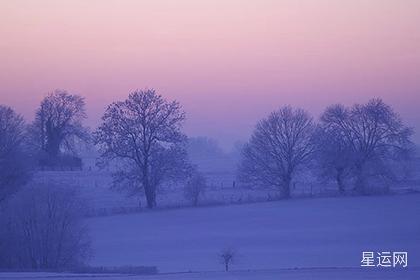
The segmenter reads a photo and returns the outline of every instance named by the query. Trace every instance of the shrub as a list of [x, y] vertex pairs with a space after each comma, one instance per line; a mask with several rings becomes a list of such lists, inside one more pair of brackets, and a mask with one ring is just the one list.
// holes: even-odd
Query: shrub
[[192, 201], [190, 202], [194, 205], [192, 206], [197, 206], [200, 198], [204, 193], [206, 188], [206, 180], [204, 176], [200, 173], [197, 171], [195, 171], [187, 182], [184, 189], [184, 195], [187, 200]]
[[0, 249], [0, 267], [8, 268], [33, 269], [56, 269], [82, 266], [90, 255], [90, 244], [87, 229], [84, 223], [85, 205], [73, 188], [63, 187], [52, 184], [38, 184], [25, 187], [14, 196], [1, 214]]

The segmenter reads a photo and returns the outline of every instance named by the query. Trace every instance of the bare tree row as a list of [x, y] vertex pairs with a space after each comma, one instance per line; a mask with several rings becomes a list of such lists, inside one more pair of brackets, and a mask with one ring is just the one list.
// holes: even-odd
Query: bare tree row
[[288, 106], [273, 112], [266, 118], [258, 123], [248, 143], [244, 146], [239, 171], [239, 176], [243, 183], [255, 186], [277, 188], [285, 198], [291, 197], [292, 182], [304, 171], [310, 171], [321, 178], [334, 181], [340, 193], [348, 193], [367, 194], [371, 192], [371, 186], [380, 184], [387, 187], [398, 174], [397, 162], [408, 160], [414, 151], [414, 146], [410, 139], [413, 133], [412, 129], [404, 125], [397, 113], [380, 99], [373, 99], [365, 104], [356, 104], [350, 107], [346, 107], [340, 104], [327, 107], [317, 123], [307, 112], [301, 109], [294, 109]]
[[36, 113], [35, 120], [29, 125], [25, 125], [23, 119], [10, 108], [5, 106], [0, 106], [0, 151], [1, 177], [0, 200], [16, 190], [28, 180], [31, 170], [26, 163], [31, 163], [32, 170], [36, 169], [81, 168], [82, 161], [77, 155], [77, 144], [85, 142], [95, 143], [100, 153], [99, 166], [112, 165], [114, 188], [127, 190], [130, 194], [137, 195], [143, 190], [149, 208], [156, 207], [156, 191], [159, 186], [169, 181], [185, 180], [185, 178], [192, 178], [198, 171], [187, 159], [186, 145], [187, 137], [182, 131], [182, 125], [185, 119], [185, 113], [178, 102], [174, 101], [169, 102], [153, 90], [142, 90], [131, 93], [126, 100], [111, 103], [106, 109], [99, 127], [92, 133], [82, 124], [86, 116], [84, 98], [58, 90], [47, 95], [42, 101]]
[[[182, 129], [186, 114], [177, 101], [169, 101], [152, 90], [133, 91], [125, 100], [112, 103], [105, 109], [100, 126], [92, 133], [82, 124], [86, 116], [84, 98], [64, 91], [56, 91], [44, 97], [36, 113], [35, 119], [29, 126], [25, 125], [22, 117], [6, 106], [0, 106], [0, 200], [4, 198], [26, 182], [30, 176], [29, 162], [41, 169], [57, 166], [81, 167], [81, 160], [77, 156], [76, 144], [89, 141], [95, 144], [100, 153], [99, 166], [112, 165], [113, 175], [113, 187], [133, 195], [143, 192], [149, 208], [156, 207], [157, 188], [169, 182], [188, 179], [186, 197], [196, 204], [206, 182], [188, 159], [186, 148], [187, 138]], [[292, 186], [302, 170], [311, 172], [321, 178], [336, 182], [339, 193], [348, 192], [366, 194], [373, 180], [391, 180], [397, 175], [393, 164], [410, 156], [414, 147], [411, 138], [413, 130], [404, 125], [397, 113], [380, 99], [373, 99], [365, 104], [357, 104], [350, 107], [335, 105], [327, 107], [317, 122], [306, 111], [288, 106], [276, 110], [258, 122], [252, 135], [242, 150], [242, 156], [238, 174], [242, 183], [256, 187], [277, 189], [286, 198], [291, 196]]]

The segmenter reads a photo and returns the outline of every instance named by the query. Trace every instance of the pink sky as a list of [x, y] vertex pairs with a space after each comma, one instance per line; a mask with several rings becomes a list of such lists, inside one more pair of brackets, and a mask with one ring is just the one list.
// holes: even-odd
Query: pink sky
[[[12, 106], [29, 120], [33, 117], [35, 108], [46, 93], [58, 87], [86, 97], [90, 126], [96, 125], [107, 103], [125, 98], [132, 89], [149, 87], [156, 89], [167, 98], [180, 100], [187, 112], [186, 132], [190, 135], [206, 135], [216, 139], [227, 148], [236, 140], [247, 138], [256, 121], [277, 107], [288, 104], [305, 108], [317, 117], [326, 104], [340, 102], [348, 104], [366, 101], [373, 97], [380, 97], [394, 106], [408, 124], [420, 131], [420, 0], [296, 0], [260, 1], [175, 0], [127, 1], [122, 0], [24, 1], [0, 0], [0, 103]], [[420, 140], [418, 132], [415, 140]]]

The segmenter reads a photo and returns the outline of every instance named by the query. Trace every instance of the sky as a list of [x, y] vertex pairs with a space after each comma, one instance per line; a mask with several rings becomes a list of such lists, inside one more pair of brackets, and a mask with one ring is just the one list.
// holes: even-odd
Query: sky
[[[281, 106], [290, 105], [307, 109], [316, 119], [326, 106], [333, 103], [350, 104], [364, 102], [374, 97], [380, 97], [393, 106], [407, 124], [420, 132], [420, 1], [416, 0], [254, 0], [149, 0], [74, 0], [70, 1], [42, 0], [34, 1], [0, 0], [0, 104], [10, 105], [30, 122], [41, 99], [54, 89], [63, 89], [86, 97], [88, 119], [86, 124], [94, 128], [98, 124], [106, 105], [111, 102], [124, 99], [135, 89], [153, 88], [170, 100], [177, 99], [188, 113], [184, 131], [191, 136], [205, 135], [214, 138], [227, 150], [238, 140], [246, 141], [257, 121]], [[420, 144], [420, 133], [416, 133], [414, 140]]]

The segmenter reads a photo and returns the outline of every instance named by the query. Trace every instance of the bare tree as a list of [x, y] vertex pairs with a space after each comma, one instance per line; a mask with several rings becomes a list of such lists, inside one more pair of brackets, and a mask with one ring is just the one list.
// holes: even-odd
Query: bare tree
[[0, 105], [0, 203], [16, 191], [30, 179], [30, 167], [27, 154], [25, 154], [25, 145], [24, 141], [25, 137], [25, 125], [22, 117], [14, 112], [10, 107]]
[[100, 148], [102, 163], [108, 163], [114, 160], [118, 161], [119, 170], [114, 173], [114, 186], [121, 188], [128, 188], [132, 194], [144, 190], [148, 207], [152, 208], [156, 206], [156, 189], [166, 180], [175, 178], [187, 168], [185, 147], [186, 137], [181, 130], [185, 115], [179, 103], [175, 101], [169, 102], [152, 90], [141, 90], [131, 93], [126, 101], [115, 102], [109, 105], [102, 119], [102, 123], [95, 134], [95, 140]]
[[231, 248], [224, 248], [219, 255], [220, 260], [223, 265], [224, 263], [225, 269], [226, 273], [227, 272], [229, 271], [229, 267], [234, 261], [236, 254], [235, 250], [234, 250]]
[[316, 154], [314, 157], [317, 163], [317, 168], [319, 177], [327, 181], [331, 180], [335, 181], [338, 187], [338, 190], [341, 195], [345, 194], [348, 181], [351, 180], [353, 172], [353, 154], [347, 142], [343, 138], [339, 131], [326, 127], [323, 123], [318, 128], [315, 134], [314, 139], [316, 143]]
[[366, 178], [373, 176], [382, 176], [389, 177], [392, 173], [392, 169], [387, 168], [387, 163], [391, 161], [400, 160], [409, 156], [413, 146], [410, 140], [413, 132], [411, 128], [406, 127], [398, 115], [394, 110], [380, 99], [372, 99], [366, 104], [357, 104], [349, 108], [339, 105], [329, 106], [321, 118], [322, 127], [327, 131], [333, 131], [339, 140], [339, 142], [332, 142], [331, 145], [343, 145], [350, 155], [336, 161], [337, 165], [341, 162], [348, 161], [345, 165], [351, 165], [355, 179], [355, 189], [358, 193], [363, 194], [367, 193], [366, 186]]
[[68, 186], [60, 186], [51, 183], [47, 185], [39, 184], [24, 187], [11, 201], [6, 207], [6, 211], [2, 212], [0, 239], [4, 241], [0, 255], [0, 266], [10, 268], [53, 269], [65, 268], [82, 266], [90, 256], [90, 242], [86, 225], [83, 218], [86, 208], [85, 203], [81, 200], [76, 191]]
[[190, 177], [187, 181], [184, 190], [184, 194], [185, 198], [189, 200], [192, 204], [193, 206], [197, 206], [200, 198], [205, 192], [207, 186], [206, 185], [206, 179], [203, 174], [196, 170], [195, 169]]
[[293, 109], [287, 106], [273, 112], [266, 118], [260, 121], [257, 125], [249, 141], [244, 147], [242, 153], [242, 161], [239, 167], [239, 174], [240, 178], [244, 183], [253, 184], [262, 187], [273, 187], [280, 190], [282, 194], [285, 198], [289, 198], [291, 194], [291, 185], [293, 177], [300, 167], [309, 161], [314, 148], [312, 138], [315, 126], [311, 117], [306, 112], [301, 109]]
[[39, 150], [43, 152], [48, 159], [53, 161], [58, 158], [62, 151], [75, 153], [75, 143], [78, 141], [84, 141], [88, 140], [88, 130], [82, 125], [82, 121], [86, 118], [84, 98], [80, 96], [71, 94], [65, 91], [60, 90], [56, 90], [44, 98], [41, 103], [39, 108], [36, 113], [35, 121], [31, 127], [31, 133], [35, 143], [37, 144]]

